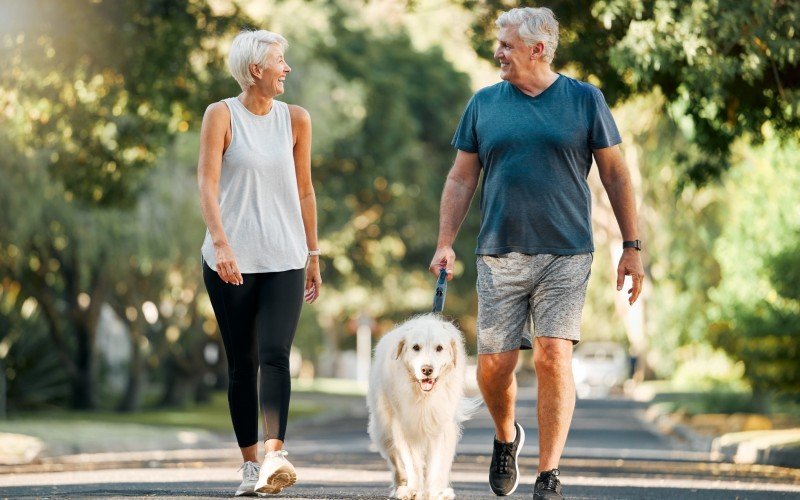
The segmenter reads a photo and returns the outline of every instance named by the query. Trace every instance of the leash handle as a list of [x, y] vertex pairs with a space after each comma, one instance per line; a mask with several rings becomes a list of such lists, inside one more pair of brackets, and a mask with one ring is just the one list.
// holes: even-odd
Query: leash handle
[[434, 313], [441, 313], [443, 310], [446, 296], [447, 286], [447, 272], [445, 268], [441, 268], [436, 285], [432, 311]]

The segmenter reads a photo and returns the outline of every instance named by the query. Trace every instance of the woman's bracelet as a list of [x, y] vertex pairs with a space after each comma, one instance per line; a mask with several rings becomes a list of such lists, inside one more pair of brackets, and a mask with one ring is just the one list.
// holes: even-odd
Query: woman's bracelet
[[321, 250], [317, 249], [313, 250], [309, 250], [308, 253], [309, 256], [317, 256], [321, 255]]

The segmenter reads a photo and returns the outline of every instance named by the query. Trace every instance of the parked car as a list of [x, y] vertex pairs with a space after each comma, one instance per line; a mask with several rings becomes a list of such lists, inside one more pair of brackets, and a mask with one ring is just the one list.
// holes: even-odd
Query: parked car
[[598, 342], [588, 341], [579, 343], [573, 354], [573, 370], [578, 396], [583, 398], [588, 397], [606, 397], [612, 389], [621, 387], [629, 375], [630, 359], [626, 348], [621, 344], [614, 342]]

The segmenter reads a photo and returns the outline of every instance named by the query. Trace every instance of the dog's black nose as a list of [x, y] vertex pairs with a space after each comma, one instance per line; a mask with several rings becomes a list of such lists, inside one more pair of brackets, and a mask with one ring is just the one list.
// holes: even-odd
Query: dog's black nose
[[421, 369], [422, 373], [426, 376], [430, 376], [433, 372], [433, 367], [429, 365], [424, 365]]

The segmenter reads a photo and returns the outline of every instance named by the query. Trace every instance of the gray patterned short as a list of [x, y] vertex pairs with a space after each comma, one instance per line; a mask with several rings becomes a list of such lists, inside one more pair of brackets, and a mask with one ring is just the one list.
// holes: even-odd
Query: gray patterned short
[[577, 343], [580, 339], [580, 323], [593, 256], [591, 253], [572, 255], [535, 254], [531, 255], [514, 252], [497, 256], [481, 255], [477, 257], [478, 329], [478, 354], [491, 354], [517, 349], [530, 349], [532, 345], [530, 324], [533, 319], [533, 331], [536, 337], [550, 337], [566, 339]]

